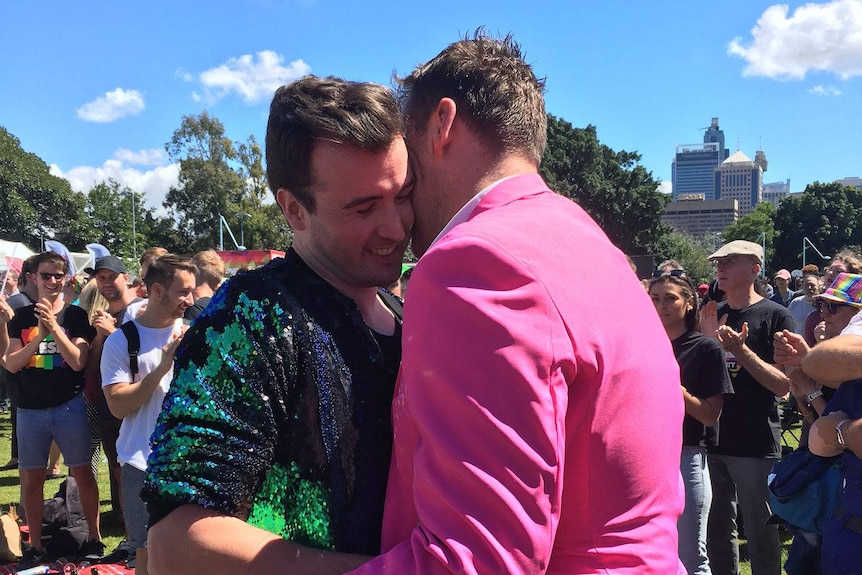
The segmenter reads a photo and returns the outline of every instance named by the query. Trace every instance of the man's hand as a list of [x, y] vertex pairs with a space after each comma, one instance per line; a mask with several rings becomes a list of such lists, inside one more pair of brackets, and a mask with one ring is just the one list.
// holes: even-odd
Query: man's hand
[[13, 309], [9, 305], [6, 301], [6, 295], [2, 294], [0, 297], [0, 325], [4, 325], [14, 317], [15, 313]]
[[819, 387], [817, 383], [803, 372], [801, 369], [794, 368], [789, 371], [790, 386], [790, 390], [793, 396], [801, 403], [805, 403], [807, 396], [817, 391]]
[[711, 300], [704, 305], [700, 312], [700, 333], [709, 337], [716, 338], [719, 325], [717, 314], [717, 302]]
[[827, 337], [826, 332], [826, 325], [825, 321], [821, 321], [813, 328], [814, 337], [816, 342], [824, 341]]
[[725, 325], [726, 319], [725, 315], [719, 323], [716, 333], [717, 339], [724, 349], [736, 355], [741, 351], [749, 333], [747, 321], [743, 323], [739, 333], [729, 326]]
[[810, 350], [802, 335], [790, 331], [786, 329], [775, 333], [773, 338], [774, 358], [775, 363], [779, 365], [792, 366], [800, 366]]
[[102, 336], [107, 337], [117, 329], [116, 320], [106, 311], [100, 310], [95, 312], [92, 324], [92, 327], [96, 329], [97, 333]]
[[835, 455], [842, 452], [844, 448], [838, 444], [837, 439], [836, 427], [842, 420], [850, 418], [844, 411], [837, 411], [821, 417], [812, 425], [812, 430], [810, 438], [810, 450], [817, 455], [824, 456], [828, 456]]
[[49, 334], [56, 334], [60, 330], [56, 317], [53, 312], [53, 304], [46, 299], [42, 299], [41, 301], [35, 304], [34, 308], [36, 316], [39, 322], [39, 328], [40, 336], [45, 337]]

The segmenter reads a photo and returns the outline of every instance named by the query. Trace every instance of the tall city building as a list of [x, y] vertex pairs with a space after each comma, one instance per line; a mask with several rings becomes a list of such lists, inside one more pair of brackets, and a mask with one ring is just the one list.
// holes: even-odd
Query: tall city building
[[734, 199], [738, 201], [739, 216], [742, 217], [752, 212], [754, 208], [763, 198], [762, 167], [753, 161], [740, 151], [736, 151], [735, 153], [722, 162], [720, 166], [714, 169], [714, 181], [715, 199]]
[[703, 194], [682, 195], [678, 200], [667, 204], [662, 221], [671, 227], [676, 231], [697, 237], [714, 237], [739, 218], [739, 209], [737, 199], [706, 200]]
[[729, 157], [729, 153], [724, 144], [724, 132], [720, 129], [717, 117], [713, 117], [710, 126], [706, 128], [702, 144], [689, 144], [677, 146], [672, 168], [672, 197], [675, 202], [680, 196], [688, 196], [692, 194], [703, 194], [707, 200], [716, 199], [714, 187], [714, 171], [723, 161]]
[[763, 201], [772, 203], [777, 207], [782, 199], [787, 198], [790, 194], [790, 179], [785, 180], [787, 181], [781, 182], [763, 183]]

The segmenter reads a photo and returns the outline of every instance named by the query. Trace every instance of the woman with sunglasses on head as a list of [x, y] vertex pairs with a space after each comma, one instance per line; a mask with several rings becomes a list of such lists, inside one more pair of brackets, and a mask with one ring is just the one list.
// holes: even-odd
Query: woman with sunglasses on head
[[656, 272], [649, 286], [649, 294], [670, 340], [680, 368], [681, 385], [686, 414], [683, 424], [683, 444], [681, 456], [681, 471], [686, 491], [685, 509], [678, 522], [679, 540], [679, 555], [689, 574], [705, 575], [710, 573], [706, 547], [707, 522], [712, 496], [712, 491], [706, 459], [706, 446], [717, 443], [718, 437], [714, 429], [708, 429], [716, 424], [722, 409], [724, 394], [734, 393], [726, 366], [724, 351], [716, 340], [698, 333], [698, 305], [695, 287], [682, 269], [664, 272]]

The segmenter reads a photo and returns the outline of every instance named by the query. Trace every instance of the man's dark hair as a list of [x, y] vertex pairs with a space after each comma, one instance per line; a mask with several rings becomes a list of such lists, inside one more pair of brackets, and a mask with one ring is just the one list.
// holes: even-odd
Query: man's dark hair
[[168, 254], [161, 257], [150, 263], [145, 277], [144, 281], [149, 291], [156, 282], [168, 290], [173, 282], [177, 271], [186, 271], [196, 275], [197, 267], [191, 258], [172, 254]]
[[36, 272], [37, 266], [34, 262], [39, 254], [34, 254], [23, 261], [19, 278], [19, 290], [23, 289], [28, 284], [29, 280], [28, 275]]
[[29, 262], [32, 258], [32, 268], [31, 273], [37, 273], [40, 265], [44, 263], [53, 263], [62, 273], [68, 273], [68, 262], [60, 255], [51, 251], [45, 251], [47, 252], [42, 252], [28, 259]]
[[544, 101], [544, 80], [536, 77], [530, 65], [526, 63], [520, 47], [509, 34], [500, 40], [490, 37], [480, 27], [471, 38], [467, 37], [450, 45], [429, 62], [416, 68], [408, 77], [399, 80], [399, 97], [406, 120], [407, 130], [422, 134], [427, 126], [427, 120], [442, 98], [451, 98], [456, 104], [458, 117], [477, 133], [486, 147], [494, 153], [516, 153], [523, 154], [540, 164], [547, 141], [547, 118]]
[[335, 77], [320, 78], [310, 75], [278, 89], [271, 104], [266, 136], [266, 152], [267, 176], [270, 189], [275, 193], [280, 189], [288, 190], [310, 213], [315, 211], [315, 198], [310, 189], [314, 181], [311, 165], [311, 155], [316, 141], [323, 140], [355, 147], [374, 153], [386, 152], [397, 137], [403, 136], [404, 130], [399, 108], [393, 92], [384, 86], [372, 83], [349, 82]]

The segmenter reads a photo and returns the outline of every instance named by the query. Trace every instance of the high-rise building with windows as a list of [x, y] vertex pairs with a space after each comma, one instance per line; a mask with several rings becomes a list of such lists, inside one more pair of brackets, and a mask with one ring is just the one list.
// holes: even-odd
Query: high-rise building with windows
[[714, 117], [704, 135], [702, 144], [690, 144], [677, 146], [672, 168], [672, 194], [673, 200], [677, 200], [680, 196], [687, 196], [691, 194], [703, 194], [706, 200], [715, 199], [714, 180], [714, 171], [723, 161], [729, 157], [729, 153], [724, 144], [724, 132], [719, 128], [718, 118]]
[[750, 213], [763, 198], [762, 168], [740, 151], [736, 151], [732, 156], [723, 161], [721, 165], [714, 169], [714, 181], [715, 199], [734, 199], [738, 201], [739, 216], [742, 217]]
[[782, 199], [787, 198], [790, 194], [790, 179], [785, 180], [787, 181], [781, 182], [763, 183], [763, 201], [769, 202], [773, 204], [777, 207]]

